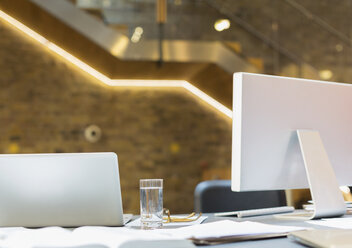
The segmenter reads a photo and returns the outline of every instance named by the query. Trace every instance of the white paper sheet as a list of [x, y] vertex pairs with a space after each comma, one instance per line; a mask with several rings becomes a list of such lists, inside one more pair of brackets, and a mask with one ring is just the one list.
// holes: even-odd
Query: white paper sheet
[[[190, 238], [204, 238], [225, 237], [239, 235], [276, 234], [305, 229], [301, 227], [270, 225], [247, 221], [243, 222], [238, 222], [227, 220], [203, 224], [170, 229], [143, 230], [124, 227], [92, 227], [90, 226], [82, 227], [71, 230], [59, 227], [51, 227], [35, 229], [28, 229], [24, 228], [12, 229], [0, 228], [0, 233], [5, 234], [0, 241], [0, 248], [22, 248], [43, 247], [47, 248], [68, 247], [78, 247], [82, 248], [86, 245], [96, 245], [99, 247], [116, 248], [131, 241], [154, 241], [161, 242], [170, 240], [174, 241], [163, 243], [163, 247], [167, 247], [167, 244], [172, 244], [172, 247], [193, 247], [190, 241], [184, 240]], [[153, 247], [154, 243], [149, 243], [149, 247]], [[178, 241], [179, 245], [175, 245]]]
[[12, 233], [22, 231], [27, 229], [23, 227], [6, 227], [4, 228], [0, 228], [0, 241], [3, 240], [4, 240]]
[[207, 238], [226, 237], [240, 235], [253, 235], [264, 234], [285, 233], [299, 230], [303, 230], [307, 228], [302, 227], [292, 226], [284, 226], [263, 224], [261, 223], [249, 221], [239, 222], [228, 220], [220, 221], [198, 225], [191, 226], [174, 229], [158, 229], [153, 231], [157, 233], [162, 233], [170, 236], [170, 237], [187, 239], [188, 238], [196, 238], [198, 239]]
[[[143, 230], [139, 230], [123, 227], [93, 227], [87, 226], [83, 227], [77, 228], [72, 231], [71, 230], [59, 227], [50, 227], [35, 229], [30, 229], [22, 228], [11, 232], [7, 232], [7, 236], [0, 240], [0, 247], [19, 248], [46, 247], [79, 247], [92, 244], [99, 245], [102, 247], [108, 247], [115, 248], [124, 243], [130, 241], [136, 241], [141, 240], [145, 241], [166, 240], [174, 239], [162, 234], [153, 233]], [[3, 231], [0, 228], [0, 233]]]
[[310, 224], [318, 225], [335, 228], [346, 229], [352, 229], [352, 216], [351, 217], [335, 218], [325, 219], [319, 220], [317, 220], [305, 221]]

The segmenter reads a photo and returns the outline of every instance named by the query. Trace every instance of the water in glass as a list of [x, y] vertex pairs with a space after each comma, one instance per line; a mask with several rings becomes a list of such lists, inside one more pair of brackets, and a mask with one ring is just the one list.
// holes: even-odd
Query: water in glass
[[141, 223], [143, 228], [158, 228], [162, 226], [162, 218], [163, 204], [163, 200], [162, 187], [140, 187], [140, 198], [141, 196], [140, 202], [141, 212], [140, 210], [141, 218]]

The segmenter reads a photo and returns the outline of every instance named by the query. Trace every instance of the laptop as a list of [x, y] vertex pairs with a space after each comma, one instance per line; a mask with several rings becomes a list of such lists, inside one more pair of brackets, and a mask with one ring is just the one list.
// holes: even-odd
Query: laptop
[[21, 226], [26, 227], [40, 227], [51, 226], [74, 227], [86, 225], [123, 226], [123, 214], [119, 175], [117, 155], [113, 153], [59, 153], [57, 154], [30, 154], [0, 155], [0, 227], [7, 227]]
[[328, 248], [346, 248], [352, 246], [352, 239], [351, 241], [352, 233], [352, 229], [318, 229], [316, 230], [310, 230], [298, 231], [290, 233], [288, 237], [295, 241], [311, 247]]

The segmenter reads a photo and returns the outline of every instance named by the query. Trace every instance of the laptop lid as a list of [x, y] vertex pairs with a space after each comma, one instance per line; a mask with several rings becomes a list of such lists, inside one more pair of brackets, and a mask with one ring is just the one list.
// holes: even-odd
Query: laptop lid
[[55, 226], [74, 227], [88, 225], [123, 226], [123, 214], [117, 155], [113, 153], [61, 153], [59, 154], [30, 154], [0, 155], [0, 226], [17, 226], [32, 227]]

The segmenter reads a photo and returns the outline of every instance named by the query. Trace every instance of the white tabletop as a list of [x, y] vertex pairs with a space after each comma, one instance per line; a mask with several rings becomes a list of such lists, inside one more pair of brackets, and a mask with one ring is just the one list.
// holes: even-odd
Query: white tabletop
[[[208, 219], [203, 222], [204, 223], [221, 220], [228, 219], [239, 221], [254, 221], [262, 223], [269, 224], [291, 226], [296, 226], [307, 227], [317, 229], [327, 229], [329, 228], [317, 225], [310, 224], [304, 221], [300, 220], [283, 220], [275, 218], [271, 215], [264, 216], [243, 218], [227, 217], [215, 217], [210, 213]], [[217, 245], [216, 248], [243, 247], [253, 248], [256, 247], [267, 248], [278, 247], [289, 248], [306, 247], [287, 238], [286, 236], [282, 238], [275, 238], [259, 240], [246, 241]]]

